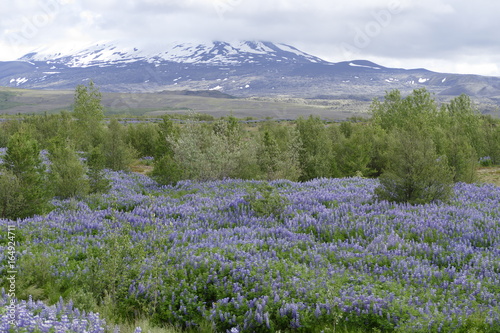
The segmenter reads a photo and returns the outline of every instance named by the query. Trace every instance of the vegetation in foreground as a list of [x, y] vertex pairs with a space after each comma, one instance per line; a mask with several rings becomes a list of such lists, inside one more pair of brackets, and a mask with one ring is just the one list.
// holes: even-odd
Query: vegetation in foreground
[[[42, 313], [54, 313], [52, 321], [61, 325], [83, 318], [96, 327], [92, 332], [102, 332], [114, 323], [136, 322], [146, 318], [150, 325], [177, 327], [196, 331], [231, 332], [275, 332], [279, 331], [316, 332], [360, 331], [407, 332], [497, 332], [500, 328], [499, 294], [500, 270], [497, 259], [500, 242], [500, 188], [492, 185], [456, 184], [449, 203], [418, 205], [375, 200], [374, 192], [379, 181], [365, 178], [319, 179], [301, 183], [279, 180], [270, 182], [231, 180], [207, 182], [183, 181], [174, 186], [160, 186], [145, 176], [114, 172], [108, 174], [113, 188], [108, 194], [55, 202], [57, 209], [46, 215], [16, 221], [18, 271], [16, 285], [18, 298], [42, 300], [49, 304], [71, 300], [76, 309], [100, 313], [100, 317], [69, 313], [67, 319], [57, 306], [51, 312], [33, 310], [32, 316]], [[33, 318], [23, 322], [28, 331], [39, 319]], [[3, 314], [3, 327], [9, 327]], [[5, 231], [7, 220], [1, 220]]]

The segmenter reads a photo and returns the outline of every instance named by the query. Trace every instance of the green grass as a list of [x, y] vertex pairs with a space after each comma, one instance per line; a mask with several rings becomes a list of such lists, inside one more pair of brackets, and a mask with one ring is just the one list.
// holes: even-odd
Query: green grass
[[8, 91], [0, 91], [0, 110], [4, 110], [8, 109], [22, 105], [22, 103], [12, 101], [14, 100], [12, 99], [16, 97], [15, 93]]
[[[190, 331], [182, 330], [182, 329], [171, 326], [155, 327], [157, 326], [152, 325], [150, 321], [146, 320], [141, 320], [133, 323], [114, 325], [109, 325], [111, 326], [107, 333], [113, 333], [116, 326], [118, 326], [120, 333], [134, 333], [137, 327], [141, 327], [142, 333], [190, 333]], [[203, 327], [198, 330], [191, 332], [210, 333], [215, 332], [207, 325], [207, 327]]]
[[[110, 325], [110, 327], [106, 333], [113, 333], [113, 329], [118, 326], [120, 333], [134, 333], [136, 328], [140, 327], [143, 333], [216, 333], [208, 324], [195, 330], [184, 330], [171, 326], [157, 327], [153, 325], [147, 320], [141, 320], [136, 322], [127, 324], [120, 324], [114, 326]], [[350, 328], [346, 326], [340, 325], [334, 325], [332, 322], [332, 325], [324, 328], [323, 333], [372, 333], [383, 332], [379, 330], [368, 330], [360, 328]], [[277, 331], [277, 333], [285, 333], [285, 331]]]
[[[217, 117], [226, 116], [232, 113], [235, 117], [242, 118], [248, 117], [261, 118], [270, 117], [271, 119], [288, 118], [295, 118], [312, 114], [331, 119], [344, 119], [355, 116], [363, 116], [371, 103], [352, 100], [307, 100], [292, 98], [283, 99], [275, 98], [219, 98], [203, 96], [187, 95], [183, 92], [135, 93], [116, 93], [102, 92], [102, 103], [105, 108], [107, 115], [123, 115], [156, 117], [165, 114], [195, 112], [207, 114]], [[72, 109], [74, 90], [43, 90], [23, 89], [0, 87], [0, 114], [27, 114], [47, 112], [55, 112]]]

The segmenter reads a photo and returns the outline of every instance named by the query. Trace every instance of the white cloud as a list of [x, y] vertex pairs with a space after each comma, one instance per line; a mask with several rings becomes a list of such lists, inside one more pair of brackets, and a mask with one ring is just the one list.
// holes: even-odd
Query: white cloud
[[414, 67], [416, 59], [423, 62], [415, 67], [425, 67], [425, 64], [454, 62], [445, 67], [458, 71], [498, 72], [496, 54], [500, 54], [500, 23], [495, 15], [500, 11], [500, 3], [487, 0], [466, 1], [432, 0], [413, 1], [407, 0], [308, 0], [163, 0], [2, 0], [7, 3], [0, 8], [0, 14], [3, 18], [0, 23], [0, 60], [12, 60], [39, 46], [73, 43], [87, 44], [92, 41], [107, 40], [129, 40], [135, 43], [192, 40], [223, 40], [254, 39], [289, 43], [311, 53], [336, 61], [354, 59], [348, 57], [388, 60], [383, 65], [388, 66], [399, 61], [402, 67]]

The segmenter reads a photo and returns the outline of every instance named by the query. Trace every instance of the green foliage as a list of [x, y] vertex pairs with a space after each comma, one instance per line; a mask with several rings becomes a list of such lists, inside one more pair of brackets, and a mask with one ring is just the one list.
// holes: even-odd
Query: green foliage
[[449, 165], [454, 171], [454, 182], [466, 182], [470, 183], [475, 181], [475, 170], [478, 158], [478, 154], [484, 150], [484, 135], [481, 134], [482, 121], [478, 113], [469, 97], [464, 94], [451, 100], [449, 104], [443, 105], [439, 117], [439, 127], [435, 131], [435, 142], [439, 153], [447, 156]]
[[75, 151], [68, 141], [61, 138], [55, 138], [52, 142], [49, 152], [49, 158], [51, 162], [49, 178], [54, 193], [61, 198], [68, 198], [78, 196], [83, 196], [89, 192], [89, 181], [86, 176], [85, 178], [86, 170]]
[[424, 131], [437, 124], [436, 119], [438, 115], [437, 107], [434, 100], [429, 92], [424, 88], [415, 90], [409, 95], [403, 99], [399, 90], [394, 90], [386, 93], [383, 102], [376, 100], [372, 103], [371, 110], [373, 117], [373, 122], [385, 130], [390, 131], [393, 129], [399, 129], [408, 130], [414, 128], [418, 128]]
[[[430, 93], [423, 89], [418, 89], [404, 99], [397, 90], [387, 93], [383, 103], [376, 100], [372, 105], [373, 119], [374, 124], [399, 138], [403, 132], [414, 137], [415, 145], [411, 146], [408, 142], [401, 142], [410, 152], [415, 153], [415, 166], [421, 165], [422, 171], [416, 174], [413, 167], [407, 173], [406, 182], [403, 186], [404, 171], [399, 172], [399, 180], [391, 170], [401, 168], [406, 164], [408, 168], [408, 157], [400, 153], [395, 155], [394, 150], [390, 154], [390, 165], [381, 179], [388, 191], [393, 193], [378, 194], [385, 198], [397, 197], [401, 198], [406, 197], [409, 201], [414, 202], [409, 193], [403, 194], [412, 188], [417, 180], [422, 181], [426, 177], [428, 184], [424, 186], [425, 181], [417, 187], [427, 187], [426, 193], [430, 191], [432, 181], [436, 182], [433, 190], [434, 194], [419, 194], [424, 203], [441, 198], [445, 198], [448, 194], [438, 194], [443, 188], [439, 181], [441, 176], [444, 183], [448, 182], [450, 173], [454, 182], [475, 182], [475, 171], [479, 154], [485, 151], [485, 135], [481, 134], [482, 121], [470, 98], [466, 95], [462, 95], [454, 99], [448, 104], [444, 104], [439, 111]], [[432, 163], [440, 155], [440, 161], [446, 161], [447, 167], [435, 165], [433, 170]], [[427, 147], [433, 152], [428, 157], [416, 152]], [[396, 184], [401, 187], [401, 193], [396, 194]], [[424, 168], [424, 158], [430, 159]], [[432, 172], [439, 173], [433, 177]], [[397, 162], [397, 157], [403, 161]], [[423, 146], [418, 148], [419, 143]]]
[[23, 119], [23, 123], [33, 129], [33, 137], [41, 144], [41, 148], [48, 149], [50, 145], [50, 141], [55, 137], [59, 137], [64, 139], [68, 139], [72, 138], [74, 129], [74, 120], [69, 112], [63, 111], [59, 114], [49, 114], [28, 116]]
[[159, 124], [158, 129], [158, 134], [157, 139], [155, 143], [155, 151], [153, 156], [157, 159], [159, 159], [166, 155], [173, 156], [173, 142], [176, 142], [179, 137], [180, 130], [168, 116], [164, 116], [162, 119], [162, 123]]
[[447, 132], [447, 136], [441, 143], [442, 147], [444, 148], [441, 153], [446, 156], [447, 156], [448, 164], [454, 173], [453, 182], [464, 182], [471, 183], [476, 181], [476, 169], [478, 158], [475, 150], [468, 139], [459, 132], [452, 132]]
[[11, 136], [7, 145], [7, 152], [4, 161], [5, 168], [12, 173], [6, 176], [9, 180], [5, 181], [15, 188], [16, 182], [12, 180], [12, 175], [16, 177], [21, 187], [21, 193], [23, 202], [22, 206], [17, 212], [16, 217], [26, 217], [35, 214], [40, 214], [46, 212], [49, 208], [49, 201], [51, 195], [47, 181], [47, 175], [45, 167], [42, 163], [38, 146], [38, 142], [31, 137], [27, 130], [23, 130]]
[[79, 275], [77, 278], [83, 287], [83, 289], [92, 293], [96, 299], [102, 302], [105, 296], [109, 295], [113, 298], [117, 297], [120, 280], [129, 274], [133, 274], [133, 270], [127, 269], [127, 261], [135, 259], [131, 254], [132, 249], [130, 236], [126, 234], [116, 234], [108, 237], [107, 242], [103, 247], [92, 247], [88, 249], [85, 260], [89, 271]]
[[[420, 89], [403, 98], [398, 91], [388, 92], [384, 102], [374, 101], [372, 106], [373, 120], [365, 122], [346, 122], [326, 125], [319, 117], [299, 118], [294, 124], [269, 121], [258, 125], [257, 133], [249, 126], [244, 130], [235, 117], [221, 118], [211, 125], [192, 122], [176, 126], [167, 117], [160, 127], [160, 142], [157, 149], [159, 157], [169, 154], [175, 163], [171, 160], [166, 164], [180, 168], [185, 173], [180, 177], [200, 180], [217, 179], [228, 177], [250, 179], [286, 179], [303, 181], [320, 177], [347, 177], [352, 176], [379, 177], [388, 166], [389, 137], [397, 131], [417, 131], [432, 139], [438, 156], [444, 156], [454, 176], [453, 181], [473, 182], [478, 156], [494, 156], [495, 152], [497, 125], [493, 120], [486, 131], [477, 130], [485, 127], [469, 99], [461, 96], [439, 110], [431, 94], [424, 89]], [[470, 124], [462, 126], [465, 121]], [[172, 174], [180, 175], [177, 171]]]
[[126, 127], [126, 143], [137, 151], [140, 157], [151, 156], [156, 156], [156, 147], [159, 143], [160, 137], [160, 133], [157, 124], [151, 123], [142, 123], [135, 125], [130, 125]]
[[184, 172], [181, 166], [174, 158], [174, 147], [179, 137], [179, 129], [169, 117], [165, 116], [162, 123], [159, 124], [158, 129], [154, 156], [155, 158], [153, 171], [151, 175], [158, 183], [168, 185], [177, 183], [179, 180], [184, 179]]
[[447, 125], [450, 132], [463, 136], [468, 143], [471, 144], [474, 149], [478, 153], [483, 150], [484, 142], [481, 132], [482, 121], [480, 115], [469, 96], [463, 94], [451, 100], [449, 104], [444, 105], [442, 112], [448, 117]]
[[33, 139], [29, 129], [24, 126], [22, 129], [11, 136], [7, 144], [7, 152], [3, 162], [6, 168], [12, 171], [16, 176], [21, 177], [26, 176], [36, 171], [43, 169], [42, 162], [40, 156], [40, 151], [37, 140]]
[[388, 166], [380, 178], [380, 187], [376, 189], [376, 195], [378, 199], [399, 202], [407, 202], [413, 204], [422, 204], [437, 201], [444, 201], [451, 195], [453, 179], [453, 173], [447, 164], [446, 157], [437, 155], [434, 144], [431, 139], [421, 133], [413, 131], [397, 131], [393, 134], [388, 154]]
[[80, 148], [86, 151], [90, 149], [90, 147], [94, 147], [103, 142], [103, 134], [104, 130], [103, 126], [104, 114], [104, 109], [101, 103], [102, 96], [98, 89], [91, 80], [88, 86], [81, 85], [77, 86], [75, 92], [73, 116], [76, 118], [75, 127], [73, 131], [74, 141], [79, 143], [79, 148]]
[[299, 160], [302, 173], [299, 180], [304, 181], [316, 178], [325, 177], [330, 177], [333, 173], [333, 166], [332, 143], [326, 129], [324, 122], [318, 117], [311, 116], [307, 119], [299, 118], [297, 121], [297, 128], [301, 144], [301, 148], [299, 151]]
[[0, 147], [6, 147], [10, 137], [15, 133], [19, 131], [22, 126], [24, 126], [24, 124], [20, 121], [16, 119], [11, 120], [3, 122], [0, 122]]
[[259, 217], [268, 217], [272, 216], [279, 219], [284, 212], [286, 207], [289, 203], [288, 199], [280, 194], [274, 187], [265, 182], [256, 185], [248, 191], [250, 193], [244, 197], [244, 198], [255, 215]]
[[353, 125], [351, 122], [345, 121], [346, 122], [342, 122], [339, 127], [340, 131], [343, 135], [345, 138], [349, 139], [353, 131]]
[[[285, 143], [280, 146], [274, 136], [267, 129], [263, 134], [257, 152], [257, 160], [260, 170], [264, 175], [267, 180], [286, 179], [296, 181], [300, 175], [299, 155], [298, 154], [299, 144], [298, 137], [292, 133], [284, 133]], [[291, 131], [285, 130], [285, 132], [289, 132]]]
[[52, 268], [55, 263], [55, 257], [47, 254], [42, 251], [36, 251], [30, 256], [22, 256], [18, 262], [19, 279], [17, 282], [19, 291], [17, 295], [20, 299], [27, 298], [31, 295], [35, 301], [36, 300], [49, 299], [50, 295], [54, 297], [53, 301], [56, 302], [59, 298], [54, 295], [60, 294], [61, 291], [58, 285], [51, 277]]
[[122, 170], [128, 170], [130, 164], [136, 155], [136, 152], [126, 143], [125, 139], [126, 133], [122, 125], [118, 121], [117, 119], [111, 119], [110, 123], [109, 123], [107, 132], [105, 134], [105, 138], [103, 146], [103, 152], [105, 159], [105, 166], [110, 169], [115, 171]]
[[183, 169], [184, 175], [187, 179], [210, 180], [228, 178], [235, 178], [237, 175], [239, 162], [246, 148], [244, 143], [235, 134], [230, 121], [225, 121], [218, 123], [215, 130], [208, 125], [193, 122], [186, 124], [178, 138], [172, 137], [167, 137], [167, 140], [172, 147], [173, 157], [179, 167]]
[[16, 93], [8, 91], [0, 91], [0, 110], [4, 110], [12, 108], [19, 105], [23, 104], [15, 101]]
[[367, 140], [371, 142], [370, 160], [367, 166], [369, 173], [365, 176], [376, 177], [381, 175], [387, 164], [387, 154], [389, 143], [388, 133], [381, 128], [381, 127], [374, 124], [370, 124], [364, 128], [363, 134], [368, 138]]
[[489, 157], [492, 165], [500, 165], [500, 122], [489, 117], [484, 119], [481, 132], [484, 138], [484, 150], [478, 153], [480, 157]]
[[183, 170], [175, 160], [169, 155], [166, 155], [154, 161], [155, 162], [153, 171], [151, 175], [154, 180], [161, 184], [166, 185], [170, 185], [175, 184], [180, 180], [184, 179], [183, 174]]
[[93, 147], [86, 155], [88, 170], [87, 172], [89, 181], [90, 191], [92, 193], [99, 193], [106, 192], [109, 188], [110, 184], [109, 180], [104, 177], [104, 171], [106, 160], [103, 151], [102, 145], [98, 145], [100, 146]]
[[[113, 169], [126, 168], [130, 160], [127, 154], [130, 150], [124, 149], [123, 130], [112, 123], [107, 133], [102, 125], [104, 115], [101, 103], [101, 94], [92, 82], [87, 86], [77, 86], [75, 93], [74, 113], [63, 112], [55, 115], [27, 116], [20, 120], [13, 120], [1, 125], [3, 131], [0, 139], [4, 141], [7, 151], [3, 165], [6, 170], [1, 176], [3, 187], [11, 193], [2, 198], [3, 215], [11, 218], [28, 216], [47, 212], [50, 208], [49, 202], [54, 194], [62, 198], [85, 195], [90, 190], [94, 192], [106, 191], [108, 183], [104, 178], [102, 171], [107, 162]], [[88, 177], [85, 176], [87, 169], [76, 154], [73, 142], [77, 144], [79, 148], [87, 151]], [[40, 157], [41, 148], [48, 149], [50, 162], [50, 172], [48, 172]]]
[[104, 119], [104, 109], [101, 103], [102, 96], [98, 89], [92, 81], [90, 81], [88, 86], [82, 85], [77, 86], [75, 91], [74, 108], [73, 114], [79, 123], [83, 125], [88, 125], [94, 123], [101, 123]]
[[266, 131], [263, 136], [261, 146], [258, 155], [258, 159], [259, 165], [262, 171], [266, 174], [268, 179], [272, 179], [274, 174], [278, 169], [278, 164], [279, 150], [278, 146], [276, 142], [270, 135], [268, 131]]
[[241, 179], [261, 179], [265, 178], [265, 177], [258, 163], [258, 154], [259, 144], [258, 139], [254, 136], [251, 136], [244, 138], [241, 144], [242, 148], [238, 157], [237, 162], [237, 166], [233, 177]]
[[372, 159], [372, 153], [374, 150], [374, 137], [367, 127], [363, 126], [354, 126], [351, 124], [348, 136], [336, 145], [336, 165], [342, 176], [352, 177], [360, 174], [366, 176], [370, 176], [373, 172], [369, 166]]
[[0, 170], [0, 218], [6, 218], [13, 219], [20, 215], [24, 201], [23, 199], [22, 188], [21, 184], [18, 178], [11, 171], [7, 170]]
[[[30, 116], [0, 124], [0, 146], [5, 146], [17, 132], [27, 132], [38, 144], [37, 149], [47, 148], [53, 152], [51, 157], [55, 172], [51, 177], [52, 188], [67, 189], [55, 191], [64, 196], [81, 195], [89, 187], [91, 192], [105, 192], [109, 183], [103, 176], [103, 169], [127, 170], [135, 156], [154, 156], [153, 177], [162, 184], [173, 184], [182, 179], [210, 180], [226, 178], [234, 178], [267, 180], [284, 179], [305, 181], [320, 177], [349, 177], [353, 176], [378, 177], [385, 171], [387, 176], [392, 167], [403, 163], [396, 162], [394, 140], [399, 132], [416, 133], [419, 138], [426, 137], [432, 142], [436, 155], [446, 162], [453, 175], [453, 181], [474, 182], [478, 160], [491, 164], [500, 164], [500, 127], [498, 121], [480, 115], [469, 97], [463, 95], [438, 108], [431, 94], [424, 89], [418, 89], [404, 98], [399, 91], [388, 92], [383, 101], [375, 100], [372, 105], [373, 118], [364, 122], [352, 121], [327, 124], [318, 117], [300, 118], [295, 122], [280, 122], [270, 121], [250, 125], [244, 124], [232, 115], [218, 119], [195, 114], [183, 115], [181, 123], [174, 123], [171, 116], [164, 116], [162, 123], [130, 124], [125, 127], [114, 118], [105, 127], [101, 93], [91, 81], [87, 86], [81, 85], [76, 88], [74, 111], [54, 115]], [[21, 187], [25, 184], [11, 164], [9, 174], [2, 177], [6, 186]], [[66, 182], [76, 183], [83, 167], [87, 169], [88, 187], [83, 180], [81, 188], [61, 185]], [[76, 161], [75, 149], [85, 150], [86, 166]], [[50, 146], [55, 139], [58, 143]]]
[[237, 118], [231, 115], [220, 119], [213, 124], [213, 130], [216, 135], [224, 137], [236, 143], [241, 140], [242, 136], [242, 127]]

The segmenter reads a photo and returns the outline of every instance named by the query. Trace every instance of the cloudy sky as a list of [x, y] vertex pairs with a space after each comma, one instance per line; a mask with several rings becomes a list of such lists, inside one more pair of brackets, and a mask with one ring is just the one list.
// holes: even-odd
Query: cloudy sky
[[15, 0], [2, 0], [0, 11], [0, 61], [13, 60], [34, 49], [46, 46], [61, 48], [75, 47], [101, 41], [117, 40], [139, 46], [148, 43], [158, 44], [175, 41], [246, 40], [260, 40], [287, 43], [307, 52], [333, 62], [358, 59], [366, 59], [388, 67], [417, 68], [421, 67], [440, 72], [465, 73], [500, 76], [500, 2], [491, 0], [261, 0]]

